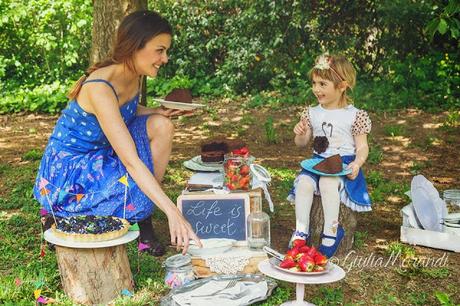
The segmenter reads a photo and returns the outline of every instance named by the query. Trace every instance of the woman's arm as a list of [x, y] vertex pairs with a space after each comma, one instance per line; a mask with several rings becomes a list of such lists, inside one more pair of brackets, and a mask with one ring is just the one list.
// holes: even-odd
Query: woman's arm
[[356, 149], [356, 156], [355, 160], [348, 165], [347, 169], [352, 169], [352, 173], [346, 176], [351, 180], [355, 179], [358, 174], [359, 170], [365, 162], [367, 159], [369, 153], [369, 149], [367, 139], [367, 134], [360, 134], [362, 135], [358, 135], [354, 136], [354, 138]]
[[189, 240], [193, 238], [200, 246], [201, 243], [189, 224], [184, 218], [173, 202], [166, 195], [153, 175], [139, 157], [136, 150], [135, 144], [124, 122], [119, 110], [119, 106], [113, 93], [110, 88], [102, 84], [93, 83], [86, 85], [88, 90], [88, 99], [103, 131], [117, 155], [125, 166], [129, 174], [138, 185], [141, 190], [167, 215], [168, 219], [172, 243], [183, 248], [184, 254], [189, 246]]

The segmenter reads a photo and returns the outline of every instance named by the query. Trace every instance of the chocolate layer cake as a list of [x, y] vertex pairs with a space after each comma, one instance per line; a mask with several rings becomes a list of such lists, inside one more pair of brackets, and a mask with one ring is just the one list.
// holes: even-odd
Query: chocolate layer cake
[[324, 159], [319, 163], [317, 164], [312, 168], [323, 173], [330, 174], [334, 174], [338, 173], [342, 171], [342, 160], [339, 154], [336, 154]]
[[191, 92], [189, 89], [179, 88], [171, 91], [165, 98], [166, 101], [178, 102], [185, 103], [192, 103], [192, 97]]
[[221, 162], [224, 160], [224, 156], [228, 151], [228, 147], [226, 142], [222, 141], [212, 141], [207, 143], [203, 143], [201, 146], [201, 158], [202, 162]]

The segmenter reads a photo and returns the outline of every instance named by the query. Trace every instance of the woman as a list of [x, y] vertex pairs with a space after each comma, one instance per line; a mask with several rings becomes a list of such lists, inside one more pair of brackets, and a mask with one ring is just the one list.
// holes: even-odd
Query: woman
[[155, 12], [139, 11], [125, 17], [119, 26], [111, 57], [90, 67], [82, 78], [74, 85], [69, 94], [70, 103], [59, 118], [44, 153], [34, 188], [34, 195], [48, 213], [60, 217], [79, 215], [95, 215], [123, 217], [132, 223], [138, 222], [140, 226], [140, 248], [155, 256], [164, 254], [164, 248], [156, 241], [151, 222], [151, 215], [155, 204], [167, 215], [172, 243], [185, 253], [191, 239], [202, 245], [190, 226], [160, 186], [170, 157], [174, 128], [169, 117], [181, 112], [162, 108], [152, 109], [138, 105], [141, 81], [143, 76], [155, 77], [162, 65], [168, 62], [167, 52], [171, 45], [172, 29], [168, 22]]

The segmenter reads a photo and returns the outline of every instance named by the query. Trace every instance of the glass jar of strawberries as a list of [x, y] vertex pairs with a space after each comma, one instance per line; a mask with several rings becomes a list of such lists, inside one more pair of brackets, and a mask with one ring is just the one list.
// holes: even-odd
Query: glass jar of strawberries
[[224, 181], [227, 188], [232, 191], [235, 190], [249, 190], [250, 186], [250, 168], [249, 151], [246, 146], [242, 148], [233, 151], [229, 154], [225, 155], [224, 164], [225, 179]]

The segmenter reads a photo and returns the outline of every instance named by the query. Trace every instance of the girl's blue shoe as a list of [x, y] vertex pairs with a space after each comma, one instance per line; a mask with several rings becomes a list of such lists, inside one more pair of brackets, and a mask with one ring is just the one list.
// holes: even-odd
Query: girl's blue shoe
[[332, 239], [336, 241], [335, 242], [334, 244], [330, 246], [324, 246], [322, 243], [318, 249], [318, 251], [328, 258], [331, 258], [336, 252], [345, 234], [345, 231], [341, 225], [338, 225], [336, 237], [323, 234], [321, 234], [321, 239], [326, 238]]

